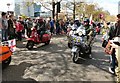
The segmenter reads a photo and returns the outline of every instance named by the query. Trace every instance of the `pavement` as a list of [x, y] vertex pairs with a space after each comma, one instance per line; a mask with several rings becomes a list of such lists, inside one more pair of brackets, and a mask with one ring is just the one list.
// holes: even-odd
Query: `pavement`
[[101, 37], [103, 36], [97, 35], [96, 40], [93, 46], [92, 51], [92, 59], [88, 59], [80, 57], [79, 60], [79, 62], [77, 64], [72, 62], [71, 57], [71, 51], [67, 46], [67, 37], [65, 36], [54, 36], [51, 40], [50, 44], [48, 45], [41, 44], [36, 46], [37, 48], [32, 49], [34, 50], [28, 50], [25, 46], [27, 42], [26, 41], [18, 42], [17, 43], [17, 47], [16, 52], [13, 53], [12, 57], [12, 61], [10, 65], [4, 70], [2, 72], [2, 80], [5, 81], [32, 81], [36, 82], [45, 81], [95, 81], [99, 82], [102, 81], [114, 83], [114, 82], [116, 79], [116, 77], [111, 74], [108, 70], [109, 66], [109, 55], [105, 54], [103, 49], [101, 46], [102, 42], [101, 41]]

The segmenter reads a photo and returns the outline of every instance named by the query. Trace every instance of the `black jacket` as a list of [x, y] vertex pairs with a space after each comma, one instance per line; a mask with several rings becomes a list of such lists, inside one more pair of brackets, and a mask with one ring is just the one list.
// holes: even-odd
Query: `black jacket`
[[109, 40], [114, 39], [112, 38], [120, 36], [120, 21], [116, 23], [115, 26], [111, 26], [110, 28], [109, 35]]

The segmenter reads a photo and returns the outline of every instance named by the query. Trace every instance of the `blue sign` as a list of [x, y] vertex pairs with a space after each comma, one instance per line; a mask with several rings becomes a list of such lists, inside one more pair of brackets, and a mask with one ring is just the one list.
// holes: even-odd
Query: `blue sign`
[[40, 12], [41, 10], [41, 5], [37, 5], [35, 2], [34, 7], [34, 12]]

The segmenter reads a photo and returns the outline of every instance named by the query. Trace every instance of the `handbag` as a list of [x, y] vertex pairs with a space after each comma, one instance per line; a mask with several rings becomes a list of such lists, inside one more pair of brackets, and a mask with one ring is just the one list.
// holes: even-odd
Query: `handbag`
[[105, 53], [110, 54], [108, 55], [112, 54], [113, 50], [113, 49], [110, 44], [112, 43], [109, 41], [108, 42], [105, 48]]
[[108, 41], [104, 40], [102, 44], [102, 48], [103, 46], [105, 48], [108, 43]]

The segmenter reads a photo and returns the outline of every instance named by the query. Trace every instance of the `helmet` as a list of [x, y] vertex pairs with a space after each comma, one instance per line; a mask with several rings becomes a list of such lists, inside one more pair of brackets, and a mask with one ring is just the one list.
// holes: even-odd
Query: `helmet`
[[88, 22], [89, 24], [90, 21], [87, 17], [84, 21], [84, 22]]
[[78, 20], [74, 20], [74, 23], [78, 23], [80, 21]]

